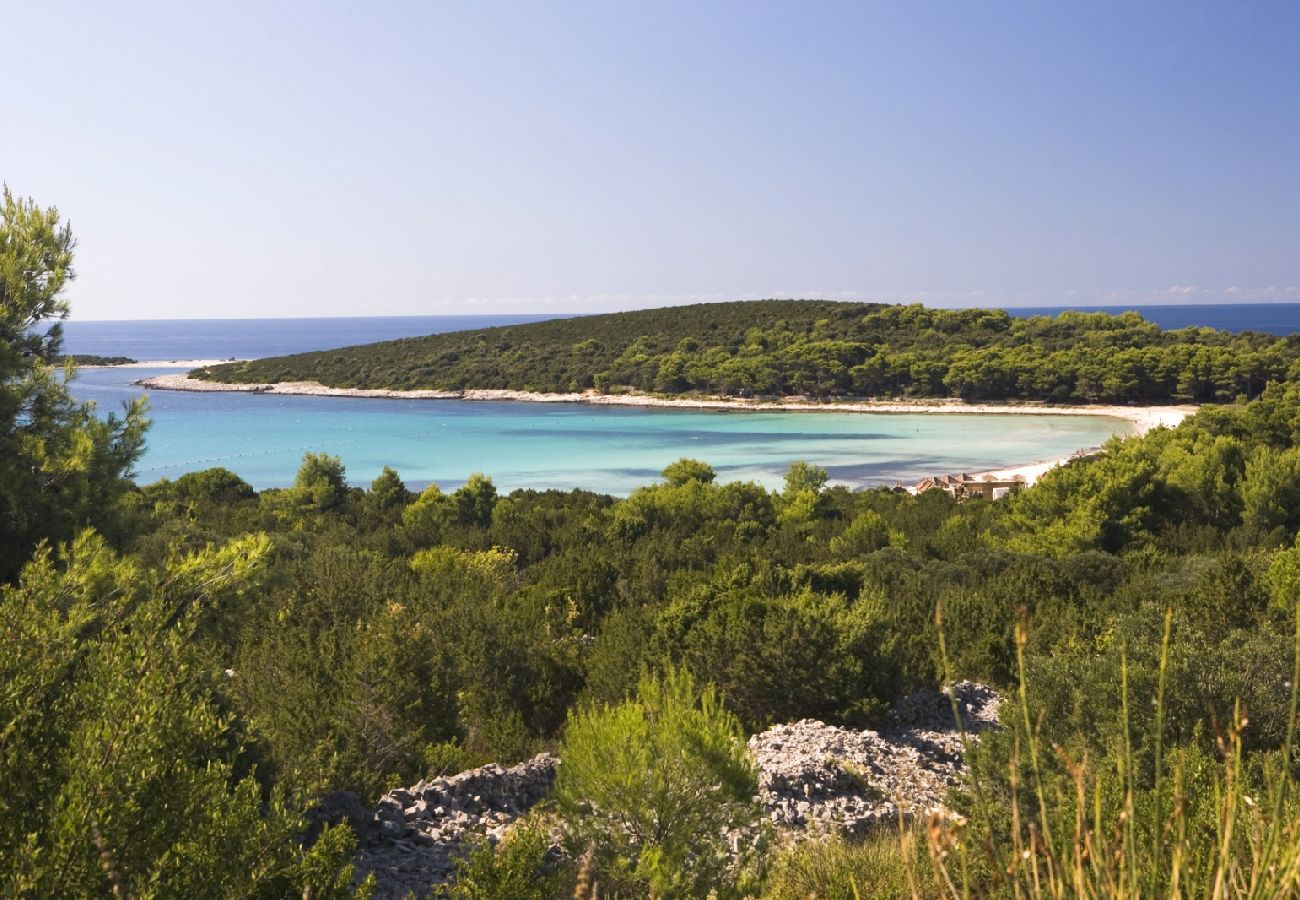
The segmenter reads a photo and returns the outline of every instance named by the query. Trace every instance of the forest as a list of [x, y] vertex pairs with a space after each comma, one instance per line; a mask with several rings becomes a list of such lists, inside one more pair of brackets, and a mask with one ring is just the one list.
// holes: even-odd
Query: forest
[[58, 364], [69, 360], [75, 366], [113, 366], [133, 364], [137, 363], [136, 359], [124, 356], [108, 356], [85, 354], [77, 354], [73, 355], [61, 355], [53, 357], [51, 361]]
[[648, 392], [671, 395], [690, 393], [736, 397], [777, 396], [898, 398], [902, 397], [1117, 403], [1221, 402], [1257, 396], [1268, 382], [1290, 378], [1300, 354], [1297, 338], [1193, 328], [1164, 331], [1132, 311], [1120, 314], [1067, 312], [1054, 316], [1013, 317], [1003, 310], [930, 308], [841, 302], [770, 300], [696, 305], [591, 316], [420, 337], [333, 350], [225, 364], [196, 370], [193, 377], [222, 382], [257, 383], [312, 381], [333, 387], [405, 389]]
[[[1300, 384], [1288, 381], [1291, 341], [1205, 332], [1163, 334], [1134, 316], [1011, 321], [988, 313], [857, 307], [823, 332], [843, 336], [877, 321], [881, 346], [958, 321], [967, 351], [938, 339], [922, 355], [948, 361], [944, 382], [964, 352], [1014, 354], [1010, 334], [1070, 358], [1074, 339], [1123, 356], [1259, 359], [1258, 383], [1205, 381], [1229, 401], [1060, 469], [1005, 502], [828, 487], [824, 471], [796, 462], [780, 490], [719, 481], [706, 461], [683, 459], [623, 500], [579, 490], [497, 492], [487, 472], [452, 490], [410, 490], [394, 470], [358, 487], [333, 455], [306, 454], [293, 486], [259, 492], [223, 468], [137, 485], [130, 473], [148, 432], [142, 405], [105, 419], [72, 400], [54, 360], [72, 260], [72, 236], [55, 212], [5, 194], [0, 231], [0, 893], [17, 896], [345, 897], [368, 892], [352, 878], [353, 837], [345, 825], [306, 838], [305, 814], [326, 793], [346, 789], [371, 802], [390, 788], [493, 760], [511, 764], [546, 749], [569, 761], [554, 800], [529, 816], [566, 847], [557, 858], [530, 830], [465, 860], [457, 897], [599, 896], [1286, 896], [1300, 877], [1294, 750], [1300, 547]], [[1005, 691], [1004, 727], [971, 749], [974, 790], [954, 799], [965, 820], [851, 842], [772, 843], [768, 852], [727, 867], [720, 825], [756, 819], [740, 736], [798, 718], [869, 728], [902, 693], [958, 678], [978, 679]], [[635, 820], [661, 798], [602, 768], [606, 747], [643, 748], [653, 739], [718, 784], [691, 793], [641, 837], [609, 823]], [[682, 317], [703, 333], [694, 354], [723, 350], [728, 335], [760, 327], [735, 305], [709, 341], [702, 306]], [[520, 328], [425, 340], [450, 347], [522, 339]], [[767, 332], [794, 335], [791, 306], [758, 304]], [[615, 338], [571, 320], [551, 326], [549, 341]], [[564, 356], [537, 378], [569, 378]], [[634, 789], [590, 794], [609, 776]], [[477, 366], [467, 351], [455, 381]]]

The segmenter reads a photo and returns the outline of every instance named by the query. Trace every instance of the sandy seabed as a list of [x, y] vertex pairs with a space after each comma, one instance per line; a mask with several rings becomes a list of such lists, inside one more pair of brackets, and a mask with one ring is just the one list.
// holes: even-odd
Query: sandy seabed
[[[1035, 403], [966, 403], [958, 400], [898, 401], [815, 401], [797, 397], [778, 400], [696, 397], [671, 398], [642, 394], [603, 394], [593, 391], [569, 393], [551, 393], [505, 390], [474, 390], [454, 391], [335, 388], [312, 382], [288, 382], [272, 384], [231, 384], [192, 379], [186, 372], [146, 377], [134, 383], [147, 389], [201, 392], [238, 392], [304, 396], [326, 396], [423, 400], [505, 401], [757, 411], [794, 411], [914, 414], [997, 414], [1095, 416], [1118, 418], [1131, 423], [1134, 434], [1140, 436], [1157, 427], [1173, 427], [1197, 409], [1193, 406], [1058, 406]], [[1064, 457], [1038, 461], [972, 474], [1008, 478], [1023, 476], [1030, 484], [1050, 469], [1097, 449], [1090, 447]], [[197, 368], [209, 363], [195, 360], [188, 368]]]

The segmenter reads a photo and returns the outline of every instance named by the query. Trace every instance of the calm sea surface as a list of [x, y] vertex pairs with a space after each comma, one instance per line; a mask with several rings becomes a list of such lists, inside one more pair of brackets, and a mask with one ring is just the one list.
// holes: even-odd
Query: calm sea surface
[[[1237, 332], [1249, 330], [1277, 335], [1287, 335], [1300, 332], [1300, 303], [1240, 303], [1228, 304], [1149, 305], [1128, 307], [1082, 306], [1069, 308], [1079, 311], [1099, 311], [1115, 313], [1130, 309], [1137, 311], [1145, 318], [1167, 330], [1194, 326], [1207, 327]], [[1007, 310], [1014, 316], [1054, 315], [1063, 311], [1063, 307], [1024, 307]]]
[[[152, 426], [137, 477], [142, 483], [214, 466], [229, 467], [258, 488], [289, 485], [306, 450], [340, 454], [353, 483], [366, 484], [389, 464], [414, 488], [435, 482], [446, 488], [460, 485], [476, 470], [489, 474], [500, 489], [580, 487], [622, 495], [655, 479], [664, 466], [684, 456], [706, 460], [726, 479], [754, 480], [775, 488], [791, 460], [802, 459], [827, 468], [837, 482], [856, 485], [915, 480], [927, 474], [991, 468], [1063, 455], [1129, 430], [1123, 421], [1093, 417], [869, 414], [770, 412], [752, 413], [528, 403], [367, 399], [157, 391], [150, 396]], [[82, 369], [74, 386], [79, 397], [97, 401], [101, 410], [120, 409], [123, 401], [139, 393], [131, 380], [174, 369]]]
[[327, 349], [428, 334], [541, 321], [556, 315], [496, 315], [492, 316], [455, 316], [173, 320], [69, 322], [64, 323], [64, 345], [67, 353], [108, 356], [123, 356], [144, 361], [193, 359], [256, 358]]
[[[331, 348], [434, 333], [540, 321], [556, 315], [495, 315], [491, 316], [444, 316], [266, 319], [172, 320], [92, 322], [68, 321], [65, 325], [65, 347], [69, 353], [124, 356], [146, 361], [206, 358], [253, 358]], [[1236, 331], [1253, 330], [1274, 334], [1300, 333], [1300, 304], [1259, 304], [1152, 306], [1131, 307], [1166, 330], [1196, 325]], [[1059, 306], [1009, 309], [1016, 316], [1060, 313]], [[1123, 311], [1123, 307], [1073, 307], [1085, 311]]]
[[[836, 482], [863, 485], [915, 480], [927, 474], [979, 470], [1064, 455], [1130, 429], [1123, 421], [1090, 417], [719, 412], [498, 402], [423, 401], [156, 392], [150, 396], [152, 426], [137, 478], [143, 483], [213, 466], [226, 466], [260, 488], [290, 484], [304, 451], [339, 453], [354, 484], [366, 484], [386, 465], [394, 466], [412, 488], [432, 483], [454, 488], [477, 470], [491, 475], [499, 488], [585, 488], [619, 494], [654, 480], [665, 465], [683, 455], [706, 460], [726, 479], [748, 479], [774, 488], [791, 460], [805, 460], [828, 469]], [[67, 352], [162, 360], [267, 356], [416, 335], [541, 320], [544, 316], [458, 316], [324, 319], [68, 322], [65, 331]], [[1139, 312], [1167, 329], [1197, 325], [1284, 334], [1300, 331], [1300, 304], [1246, 304], [1227, 306], [1137, 307]], [[74, 391], [107, 413], [141, 392], [131, 381], [175, 368], [82, 369]], [[1017, 309], [1015, 315], [1060, 311]]]

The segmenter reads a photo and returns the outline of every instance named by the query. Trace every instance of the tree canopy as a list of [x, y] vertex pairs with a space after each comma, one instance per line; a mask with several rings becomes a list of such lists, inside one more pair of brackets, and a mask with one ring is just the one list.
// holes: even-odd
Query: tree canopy
[[[1158, 396], [1234, 399], [1060, 468], [1003, 502], [829, 487], [823, 469], [795, 462], [781, 490], [720, 480], [708, 461], [681, 459], [623, 500], [584, 491], [498, 490], [486, 472], [455, 489], [412, 490], [389, 468], [366, 489], [350, 486], [339, 457], [309, 452], [292, 487], [259, 491], [225, 468], [137, 486], [128, 476], [145, 431], [140, 408], [104, 420], [70, 398], [56, 355], [74, 242], [57, 213], [5, 194], [0, 231], [0, 808], [0, 894], [23, 896], [342, 897], [369, 890], [353, 882], [353, 834], [345, 827], [307, 829], [306, 813], [335, 790], [370, 802], [394, 785], [555, 748], [563, 754], [557, 804], [500, 844], [469, 853], [453, 896], [573, 896], [585, 853], [603, 894], [804, 896], [826, 884], [844, 896], [898, 895], [898, 859], [864, 866], [861, 847], [770, 847], [755, 857], [728, 843], [755, 828], [755, 773], [742, 745], [747, 732], [807, 717], [850, 728], [875, 725], [899, 696], [957, 676], [1003, 688], [1008, 730], [986, 733], [970, 758], [991, 798], [934, 860], [1030, 835], [1016, 865], [965, 866], [957, 877], [972, 896], [998, 895], [1007, 878], [1056, 877], [1041, 856], [1088, 861], [1107, 896], [1116, 859], [1156, 886], [1178, 862], [1197, 886], [1223, 871], [1271, 896], [1294, 894], [1297, 866], [1295, 768], [1296, 598], [1300, 576], [1300, 380], [1291, 380], [1293, 340], [1195, 330], [1163, 333], [1134, 315], [1014, 320], [1002, 313], [841, 304], [722, 305], [406, 342], [404, 349], [466, 349], [422, 375], [403, 350], [367, 378], [406, 372], [415, 387], [450, 373], [512, 385], [542, 338], [566, 349], [542, 360], [526, 386], [567, 384], [583, 371], [654, 390], [718, 389], [717, 373], [760, 372], [725, 389], [842, 390], [877, 384], [892, 392], [1019, 391], [1063, 399]], [[548, 851], [553, 833], [571, 838], [568, 858]], [[1064, 828], [1091, 828], [1070, 854]], [[370, 352], [310, 358], [353, 363]]]
[[125, 479], [141, 450], [144, 430], [143, 404], [134, 404], [119, 417], [96, 418], [90, 405], [74, 402], [65, 384], [75, 371], [70, 364], [56, 365], [62, 342], [61, 322], [69, 311], [63, 291], [74, 276], [72, 231], [54, 208], [43, 208], [16, 196], [6, 187], [0, 200], [0, 579], [11, 576], [41, 540], [69, 540], [79, 528], [90, 524], [111, 533], [119, 499], [127, 486]]
[[1054, 316], [1015, 317], [1002, 310], [974, 309], [946, 310], [878, 304], [767, 300], [698, 305], [591, 316], [444, 334], [215, 366], [191, 373], [196, 377], [228, 382], [314, 381], [334, 387], [404, 389], [570, 391], [692, 393], [729, 396], [896, 397], [955, 397], [967, 400], [1037, 400], [1061, 402], [1209, 402], [1256, 396], [1268, 382], [1289, 376], [1300, 356], [1300, 341], [1255, 333], [1232, 334], [1203, 327], [1164, 331], [1132, 311], [1120, 314], [1067, 312]]

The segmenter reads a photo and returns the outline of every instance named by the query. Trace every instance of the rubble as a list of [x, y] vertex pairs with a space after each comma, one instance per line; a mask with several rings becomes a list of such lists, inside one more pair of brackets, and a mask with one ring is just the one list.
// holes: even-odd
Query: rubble
[[[846, 729], [810, 719], [774, 727], [750, 738], [748, 745], [759, 768], [760, 801], [767, 819], [779, 829], [800, 838], [834, 833], [858, 837], [877, 827], [922, 818], [935, 811], [943, 812], [946, 793], [961, 784], [964, 762], [963, 727], [969, 739], [998, 724], [999, 695], [989, 687], [971, 682], [958, 682], [944, 692], [929, 690], [908, 695], [894, 704], [879, 731]], [[308, 841], [314, 839], [322, 824], [349, 822], [358, 836], [357, 879], [375, 874], [377, 900], [425, 896], [452, 877], [456, 859], [484, 840], [496, 844], [514, 822], [549, 793], [561, 761], [547, 753], [510, 768], [494, 764], [388, 792], [372, 810], [364, 808], [353, 793], [341, 792], [325, 797], [309, 817]], [[735, 846], [752, 843], [756, 835], [733, 835]], [[953, 713], [954, 700], [962, 727]]]

